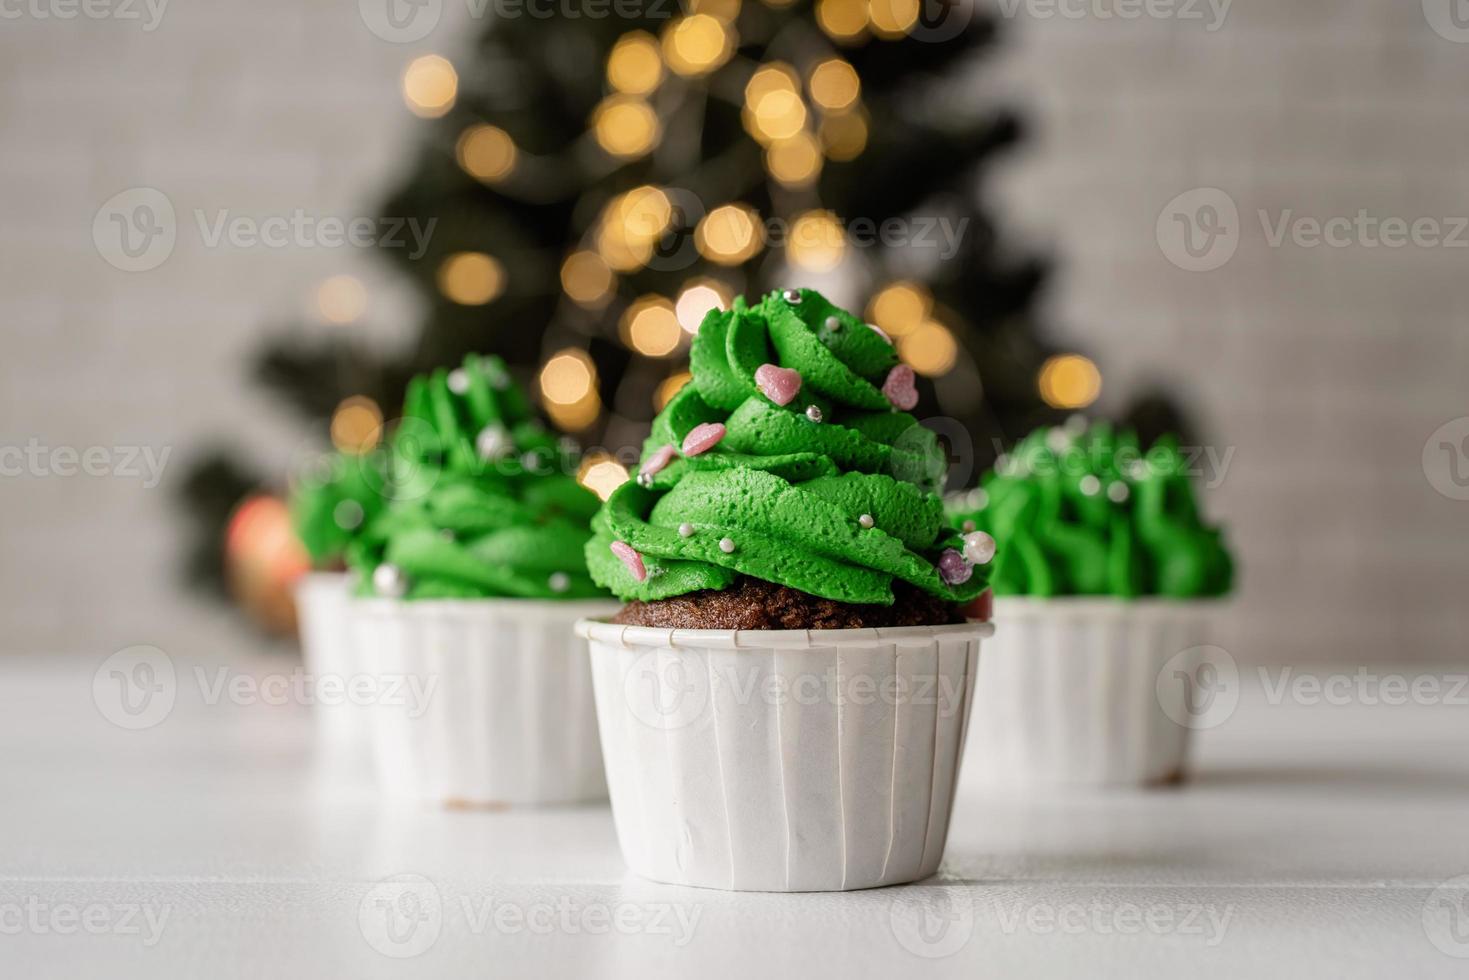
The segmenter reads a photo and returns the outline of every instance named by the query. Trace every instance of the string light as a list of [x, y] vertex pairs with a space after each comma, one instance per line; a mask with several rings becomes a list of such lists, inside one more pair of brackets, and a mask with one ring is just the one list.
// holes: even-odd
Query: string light
[[626, 345], [641, 354], [651, 357], [663, 357], [673, 352], [678, 346], [684, 335], [673, 305], [666, 297], [650, 295], [640, 298], [625, 310], [620, 322], [621, 335]]
[[819, 131], [826, 156], [834, 161], [843, 162], [855, 159], [865, 150], [868, 136], [868, 127], [865, 113], [860, 108], [839, 114], [826, 116], [821, 122]]
[[610, 268], [620, 273], [632, 273], [643, 267], [652, 256], [653, 246], [651, 242], [643, 241], [629, 241], [626, 236], [624, 226], [619, 222], [604, 222], [599, 229], [597, 237], [597, 252]]
[[1100, 373], [1093, 361], [1079, 354], [1059, 354], [1048, 358], [1042, 365], [1037, 380], [1039, 392], [1046, 404], [1059, 409], [1078, 409], [1087, 407], [1095, 401], [1100, 393], [1102, 381]]
[[807, 116], [806, 107], [799, 94], [799, 82], [794, 70], [784, 63], [776, 62], [761, 67], [752, 75], [745, 88], [742, 118], [745, 128], [758, 142], [767, 145], [777, 140], [790, 138], [803, 129]]
[[612, 95], [600, 102], [593, 114], [593, 130], [596, 141], [609, 155], [626, 160], [635, 159], [647, 154], [657, 143], [661, 135], [659, 120], [652, 108], [643, 100], [632, 96]]
[[676, 21], [665, 30], [662, 43], [664, 58], [670, 68], [678, 74], [691, 77], [707, 74], [722, 65], [733, 52], [734, 46], [731, 30], [715, 16], [705, 13], [697, 13]]
[[622, 226], [624, 236], [630, 241], [656, 242], [668, 228], [673, 216], [672, 205], [668, 197], [661, 189], [648, 185], [644, 185], [622, 194], [609, 204], [604, 220], [616, 221]]
[[477, 306], [487, 304], [501, 294], [504, 284], [504, 270], [500, 262], [491, 256], [481, 252], [460, 252], [449, 255], [441, 264], [437, 272], [437, 283], [444, 296], [453, 302], [467, 306]]
[[869, 0], [869, 9], [868, 13], [874, 33], [882, 38], [890, 40], [899, 39], [907, 35], [917, 21], [920, 10], [920, 0]]
[[568, 256], [561, 269], [561, 282], [564, 290], [573, 301], [585, 307], [598, 308], [605, 304], [611, 294], [615, 279], [612, 270], [601, 256], [594, 252], [582, 250]]
[[495, 183], [507, 177], [513, 171], [517, 157], [517, 149], [511, 137], [503, 130], [496, 126], [485, 124], [474, 124], [464, 130], [456, 144], [456, 158], [461, 168], [472, 177], [487, 183]]
[[579, 470], [577, 479], [580, 484], [595, 493], [604, 501], [620, 486], [629, 480], [628, 470], [609, 455], [604, 454], [590, 454], [584, 458]]
[[683, 330], [690, 334], [696, 334], [706, 315], [713, 309], [727, 310], [731, 303], [731, 296], [724, 285], [715, 280], [699, 279], [685, 284], [674, 305], [677, 322]]
[[439, 55], [423, 55], [410, 62], [402, 77], [402, 94], [409, 108], [417, 115], [427, 118], [441, 117], [452, 108], [457, 94], [458, 80], [457, 73], [449, 61]]
[[913, 282], [899, 281], [888, 285], [871, 300], [867, 312], [867, 319], [882, 328], [891, 336], [903, 336], [916, 330], [928, 317], [932, 307], [932, 298], [927, 289]]
[[820, 146], [811, 134], [802, 131], [791, 138], [773, 143], [766, 151], [765, 158], [766, 169], [783, 187], [800, 188], [811, 186], [820, 174], [823, 162]]
[[842, 228], [830, 211], [816, 210], [803, 213], [793, 223], [785, 251], [788, 259], [794, 264], [811, 272], [822, 272], [829, 271], [841, 263], [846, 247]]
[[695, 233], [695, 243], [701, 254], [710, 261], [720, 265], [737, 266], [749, 260], [764, 247], [763, 235], [759, 229], [757, 213], [747, 205], [735, 203], [723, 205], [714, 209], [698, 223]]
[[379, 405], [369, 397], [359, 395], [346, 398], [334, 410], [330, 425], [330, 438], [335, 448], [340, 452], [353, 455], [366, 453], [375, 448], [381, 438], [383, 418]]
[[566, 348], [553, 355], [542, 368], [538, 379], [544, 407], [554, 423], [564, 431], [578, 431], [586, 428], [594, 422], [601, 411], [601, 401], [597, 390], [595, 366], [585, 351], [573, 348]]
[[567, 405], [549, 403], [545, 405], [546, 413], [556, 427], [565, 432], [580, 432], [590, 427], [601, 415], [602, 403], [597, 390], [590, 390], [580, 401]]
[[843, 59], [833, 58], [822, 62], [812, 71], [809, 81], [809, 87], [812, 99], [818, 105], [829, 112], [840, 112], [849, 108], [860, 95], [860, 80], [854, 68]]
[[689, 7], [690, 12], [708, 14], [728, 24], [734, 22], [739, 14], [741, 6], [741, 0], [691, 0]]
[[897, 339], [898, 351], [903, 360], [921, 374], [932, 377], [941, 376], [951, 371], [957, 359], [957, 344], [951, 332], [941, 324], [929, 319], [921, 323], [908, 334]]
[[655, 90], [662, 80], [664, 68], [656, 39], [645, 31], [633, 31], [622, 36], [614, 45], [609, 55], [607, 65], [607, 75], [609, 83], [614, 89], [629, 95], [646, 95]]
[[323, 318], [332, 323], [343, 324], [354, 322], [365, 312], [367, 301], [366, 290], [360, 280], [353, 276], [343, 274], [330, 277], [319, 285], [316, 298], [318, 308]]
[[822, 30], [835, 40], [849, 42], [856, 40], [866, 29], [869, 16], [866, 0], [818, 0], [816, 11], [817, 21]]
[[682, 371], [666, 379], [658, 385], [654, 395], [654, 409], [661, 412], [672, 398], [692, 380], [692, 374], [687, 371]]

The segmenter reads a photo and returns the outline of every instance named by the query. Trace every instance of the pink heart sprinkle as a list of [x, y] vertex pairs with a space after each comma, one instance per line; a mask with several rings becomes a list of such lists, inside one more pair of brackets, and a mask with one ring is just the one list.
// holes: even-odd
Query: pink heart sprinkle
[[798, 371], [766, 363], [757, 368], [754, 376], [757, 386], [775, 404], [782, 406], [789, 404], [798, 394], [802, 385], [802, 377]]
[[703, 423], [696, 426], [686, 435], [682, 445], [682, 452], [687, 457], [695, 456], [707, 451], [719, 443], [725, 436], [727, 431], [725, 425], [718, 423]]
[[968, 581], [972, 577], [973, 569], [960, 552], [954, 549], [946, 549], [942, 554], [937, 564], [940, 577], [947, 583], [951, 585], [958, 585]]
[[609, 546], [612, 553], [622, 561], [637, 582], [643, 582], [647, 577], [646, 569], [641, 555], [629, 545], [622, 541], [614, 541]]
[[883, 330], [874, 324], [867, 324], [867, 326], [881, 337], [886, 342], [891, 346], [893, 342], [890, 336]]
[[668, 444], [659, 449], [644, 463], [639, 472], [639, 476], [652, 477], [667, 467], [677, 455], [674, 445]]
[[890, 403], [901, 410], [907, 411], [913, 409], [918, 403], [919, 397], [915, 387], [915, 375], [911, 366], [899, 364], [890, 371], [881, 390]]

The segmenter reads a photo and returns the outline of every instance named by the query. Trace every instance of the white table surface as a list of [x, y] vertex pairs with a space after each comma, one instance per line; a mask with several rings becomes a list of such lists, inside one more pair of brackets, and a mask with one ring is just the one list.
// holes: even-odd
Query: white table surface
[[[317, 744], [308, 710], [298, 705], [205, 704], [187, 663], [172, 714], [151, 729], [128, 732], [106, 720], [93, 701], [92, 680], [101, 658], [22, 657], [0, 660], [0, 977], [475, 977], [687, 977], [1102, 976], [1469, 976], [1469, 877], [1434, 891], [1469, 868], [1469, 708], [1459, 703], [1424, 706], [1271, 704], [1255, 678], [1232, 719], [1198, 738], [1197, 780], [1182, 789], [1018, 800], [965, 792], [957, 804], [943, 874], [917, 886], [843, 894], [734, 894], [649, 884], [624, 871], [605, 806], [499, 813], [386, 808]], [[405, 887], [382, 880], [412, 874], [411, 895], [436, 897], [405, 944], [386, 937], [380, 899], [401, 897]], [[230, 668], [232, 676], [289, 672], [291, 661], [273, 656]]]

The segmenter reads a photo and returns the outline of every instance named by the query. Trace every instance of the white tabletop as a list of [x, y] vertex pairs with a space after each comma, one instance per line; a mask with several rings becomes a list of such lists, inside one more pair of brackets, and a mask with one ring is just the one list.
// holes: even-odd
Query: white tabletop
[[[1269, 703], [1272, 686], [1253, 678], [1233, 719], [1199, 736], [1197, 780], [1182, 789], [1019, 800], [961, 794], [942, 875], [921, 885], [846, 894], [733, 894], [655, 885], [624, 871], [605, 806], [516, 812], [457, 812], [383, 807], [365, 783], [323, 750], [302, 706], [203, 701], [217, 678], [290, 672], [283, 656], [205, 673], [204, 682], [183, 662], [177, 704], [161, 724], [125, 731], [102, 716], [92, 697], [97, 659], [24, 657], [0, 661], [0, 971], [15, 977], [390, 977], [430, 971], [437, 977], [649, 977], [895, 977], [915, 972], [953, 977], [1330, 975], [1337, 977], [1469, 976], [1469, 877], [1435, 889], [1469, 870], [1469, 695], [1444, 686], [1435, 705], [1384, 705], [1359, 692], [1342, 704]], [[415, 927], [389, 935], [386, 901], [421, 902]]]

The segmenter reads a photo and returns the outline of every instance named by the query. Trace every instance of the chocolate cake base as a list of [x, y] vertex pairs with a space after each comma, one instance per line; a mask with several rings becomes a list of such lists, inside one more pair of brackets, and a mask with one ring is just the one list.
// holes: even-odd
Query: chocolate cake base
[[705, 590], [661, 600], [629, 602], [611, 621], [617, 624], [679, 629], [727, 629], [752, 630], [831, 629], [943, 625], [965, 622], [956, 605], [937, 598], [906, 583], [894, 582], [895, 601], [891, 606], [840, 603], [765, 581], [742, 576], [727, 591]]

